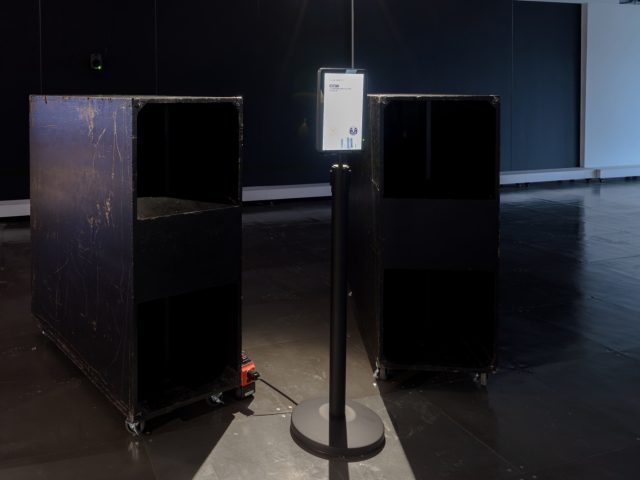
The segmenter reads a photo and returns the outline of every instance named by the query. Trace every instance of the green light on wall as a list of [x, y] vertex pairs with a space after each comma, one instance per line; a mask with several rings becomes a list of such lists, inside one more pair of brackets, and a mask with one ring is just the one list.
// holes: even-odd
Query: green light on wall
[[92, 53], [90, 56], [90, 68], [95, 71], [100, 72], [104, 70], [104, 65], [102, 57], [102, 55], [98, 53]]

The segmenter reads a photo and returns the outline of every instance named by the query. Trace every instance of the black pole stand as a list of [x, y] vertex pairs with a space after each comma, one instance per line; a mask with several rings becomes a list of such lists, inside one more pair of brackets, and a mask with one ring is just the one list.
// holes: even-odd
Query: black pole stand
[[298, 445], [309, 452], [322, 457], [360, 458], [373, 456], [383, 448], [385, 441], [383, 423], [376, 413], [364, 406], [345, 399], [346, 381], [346, 335], [347, 301], [346, 267], [347, 263], [347, 219], [350, 173], [350, 168], [339, 156], [339, 163], [332, 166], [331, 173], [332, 197], [332, 272], [330, 352], [330, 391], [329, 400], [325, 397], [302, 402], [294, 409], [291, 419], [291, 435]]

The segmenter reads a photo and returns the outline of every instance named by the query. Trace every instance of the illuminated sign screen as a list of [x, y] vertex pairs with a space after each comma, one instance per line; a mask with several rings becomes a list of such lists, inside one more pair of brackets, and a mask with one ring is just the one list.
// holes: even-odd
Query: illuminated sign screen
[[363, 70], [322, 68], [318, 72], [318, 123], [317, 146], [318, 150], [327, 152], [362, 151], [363, 118], [365, 89], [365, 74]]

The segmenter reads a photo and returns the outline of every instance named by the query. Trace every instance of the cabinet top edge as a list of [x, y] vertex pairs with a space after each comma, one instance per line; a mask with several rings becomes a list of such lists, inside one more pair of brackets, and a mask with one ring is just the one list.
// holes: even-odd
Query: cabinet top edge
[[60, 101], [71, 100], [79, 100], [83, 99], [90, 100], [121, 100], [140, 101], [150, 103], [163, 103], [186, 102], [223, 102], [227, 101], [234, 102], [242, 101], [242, 96], [226, 96], [222, 97], [204, 96], [171, 96], [149, 95], [43, 95], [29, 95], [30, 101], [41, 101], [56, 100]]
[[377, 99], [393, 98], [408, 99], [433, 98], [437, 99], [441, 98], [446, 99], [454, 99], [458, 98], [465, 99], [499, 99], [500, 95], [488, 94], [444, 94], [406, 93], [401, 94], [395, 93], [391, 93], [387, 94], [383, 93], [377, 93], [375, 94], [368, 94], [368, 98]]

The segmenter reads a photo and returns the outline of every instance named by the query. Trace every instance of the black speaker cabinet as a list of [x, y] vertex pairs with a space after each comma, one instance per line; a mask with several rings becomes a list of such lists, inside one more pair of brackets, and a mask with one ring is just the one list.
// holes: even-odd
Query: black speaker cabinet
[[499, 97], [490, 96], [369, 95], [369, 138], [362, 160], [354, 161], [350, 207], [350, 251], [349, 282], [352, 293], [352, 306], [370, 355], [377, 363], [381, 377], [390, 369], [448, 370], [477, 372], [484, 376], [495, 367], [499, 230]]
[[45, 334], [101, 389], [130, 422], [140, 421], [214, 394], [240, 386], [241, 189], [239, 181], [242, 145], [242, 98], [220, 98], [103, 96], [97, 97], [32, 96], [30, 105], [32, 276], [32, 312]]

